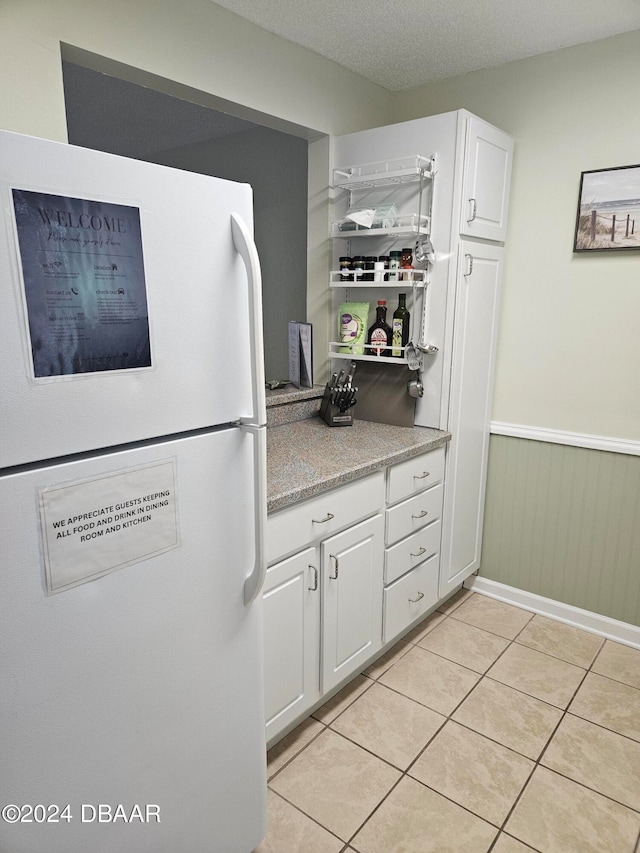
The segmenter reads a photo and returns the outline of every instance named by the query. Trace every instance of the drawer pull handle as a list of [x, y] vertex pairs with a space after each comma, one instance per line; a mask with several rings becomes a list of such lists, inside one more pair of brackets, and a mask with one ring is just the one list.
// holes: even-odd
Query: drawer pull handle
[[334, 518], [334, 515], [328, 512], [325, 518], [319, 520], [313, 519], [312, 520], [313, 523], [322, 524], [320, 523], [325, 523], [329, 521]]
[[338, 578], [339, 566], [339, 562], [337, 557], [333, 555], [330, 555], [330, 560], [331, 558], [334, 562], [335, 566], [335, 575], [329, 574], [329, 578], [332, 579], [337, 580]]
[[318, 571], [316, 567], [309, 564], [308, 568], [312, 570], [314, 574], [314, 586], [308, 588], [309, 591], [317, 591], [318, 587]]
[[428, 515], [428, 511], [422, 510], [419, 514], [410, 516], [413, 518], [416, 519], [422, 518]]
[[418, 592], [417, 597], [414, 599], [409, 598], [408, 601], [412, 603], [415, 603], [419, 601], [424, 597], [424, 593], [420, 592]]
[[427, 549], [421, 546], [416, 554], [412, 552], [411, 551], [410, 556], [414, 557], [418, 557], [425, 553]]
[[430, 476], [430, 472], [426, 471], [419, 475], [414, 475], [413, 478], [416, 479], [423, 479], [429, 476]]

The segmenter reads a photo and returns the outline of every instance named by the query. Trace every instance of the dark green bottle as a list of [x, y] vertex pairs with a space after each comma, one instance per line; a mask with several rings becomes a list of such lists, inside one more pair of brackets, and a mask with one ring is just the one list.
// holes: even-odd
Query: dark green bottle
[[400, 293], [398, 296], [399, 300], [399, 304], [393, 315], [392, 328], [392, 349], [391, 353], [393, 357], [403, 357], [403, 351], [401, 348], [406, 347], [409, 339], [409, 333], [410, 313], [406, 306], [406, 294]]

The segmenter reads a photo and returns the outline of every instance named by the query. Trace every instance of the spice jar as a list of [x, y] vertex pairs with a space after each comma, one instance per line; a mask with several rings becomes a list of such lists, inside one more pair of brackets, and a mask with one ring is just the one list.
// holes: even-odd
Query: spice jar
[[352, 259], [352, 267], [355, 281], [361, 281], [363, 277], [363, 272], [365, 259], [364, 256], [354, 256]]
[[368, 281], [374, 281], [374, 276], [373, 272], [375, 268], [375, 264], [378, 260], [376, 256], [365, 256], [364, 265], [364, 271], [363, 280]]
[[340, 276], [343, 282], [349, 281], [353, 281], [352, 264], [352, 258], [348, 256], [343, 256], [339, 258]]
[[[413, 270], [413, 257], [411, 247], [401, 249], [400, 268], [402, 269], [409, 270]], [[400, 280], [410, 280], [412, 276], [408, 273], [404, 274], [400, 274]]]
[[400, 265], [401, 258], [402, 254], [400, 251], [395, 250], [390, 252], [389, 259], [389, 268], [388, 281], [398, 281], [398, 273], [397, 271]]

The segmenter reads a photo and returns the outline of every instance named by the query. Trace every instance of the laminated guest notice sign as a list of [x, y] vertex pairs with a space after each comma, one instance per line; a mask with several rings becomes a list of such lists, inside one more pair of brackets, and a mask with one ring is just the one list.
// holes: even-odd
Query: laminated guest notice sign
[[36, 379], [151, 367], [149, 324], [139, 208], [14, 188], [12, 192], [33, 374]]
[[176, 489], [175, 462], [167, 460], [85, 480], [44, 489], [40, 493], [41, 526], [48, 593], [55, 593], [98, 578], [113, 571], [161, 554], [180, 545]]

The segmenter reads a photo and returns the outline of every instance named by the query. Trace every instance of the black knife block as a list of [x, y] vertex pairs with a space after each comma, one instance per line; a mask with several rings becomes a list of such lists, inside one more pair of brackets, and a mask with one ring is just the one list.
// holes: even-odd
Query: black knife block
[[320, 415], [327, 424], [332, 427], [345, 426], [353, 426], [353, 417], [351, 411], [340, 412], [339, 407], [332, 403], [326, 394], [322, 401], [320, 409]]

